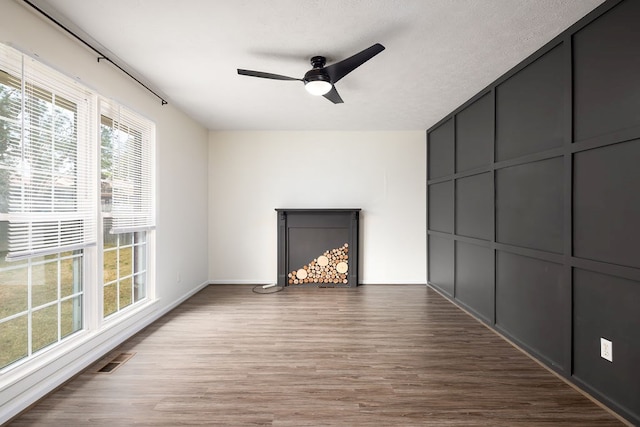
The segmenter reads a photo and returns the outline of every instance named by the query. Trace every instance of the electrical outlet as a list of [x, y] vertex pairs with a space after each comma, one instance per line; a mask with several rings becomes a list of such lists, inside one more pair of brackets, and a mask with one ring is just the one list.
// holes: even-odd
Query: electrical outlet
[[601, 356], [602, 358], [611, 362], [613, 361], [612, 348], [612, 342], [604, 338], [600, 338], [601, 350]]

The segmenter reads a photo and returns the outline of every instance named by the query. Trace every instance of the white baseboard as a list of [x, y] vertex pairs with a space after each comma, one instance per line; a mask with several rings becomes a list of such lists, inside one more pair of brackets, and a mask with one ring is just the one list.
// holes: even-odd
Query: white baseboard
[[246, 280], [242, 279], [240, 280], [235, 279], [231, 280], [210, 280], [208, 284], [215, 285], [261, 285], [273, 283], [277, 283], [277, 281], [265, 281], [264, 279], [250, 280]]

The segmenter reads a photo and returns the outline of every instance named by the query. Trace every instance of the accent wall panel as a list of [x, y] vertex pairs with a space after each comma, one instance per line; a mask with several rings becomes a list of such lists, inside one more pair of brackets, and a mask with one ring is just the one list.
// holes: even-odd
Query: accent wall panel
[[429, 229], [442, 232], [453, 233], [453, 181], [446, 181], [436, 184], [429, 185], [428, 209], [429, 221]]
[[640, 139], [576, 153], [574, 157], [574, 192], [573, 199], [574, 209], [573, 220], [574, 240], [574, 256], [598, 261], [633, 267], [640, 268], [640, 194], [637, 187], [640, 182]]
[[456, 298], [469, 308], [477, 313], [485, 322], [492, 323], [494, 315], [494, 286], [493, 273], [494, 269], [493, 252], [490, 248], [464, 242], [457, 241], [455, 247], [456, 251], [455, 276], [456, 280], [455, 289]]
[[496, 88], [496, 161], [502, 161], [562, 146], [563, 140], [563, 120], [565, 110], [564, 81], [562, 70], [564, 54], [561, 44], [537, 59]]
[[427, 158], [428, 162], [428, 173], [429, 179], [433, 179], [452, 174], [454, 166], [454, 133], [453, 120], [449, 120], [430, 133], [429, 137], [428, 154]]
[[456, 180], [456, 205], [455, 220], [456, 234], [462, 236], [473, 237], [485, 240], [493, 240], [493, 220], [492, 173], [484, 173], [463, 178]]
[[454, 292], [454, 244], [453, 240], [433, 236], [429, 236], [428, 264], [429, 282], [436, 286], [449, 295], [453, 296]]
[[[640, 306], [640, 282], [621, 278], [585, 270], [575, 269], [574, 274], [574, 376], [583, 383], [623, 405], [636, 414], [640, 414], [640, 370], [638, 366], [640, 359], [640, 341], [637, 336], [640, 329], [640, 318], [638, 314]], [[600, 340], [601, 336], [612, 342], [613, 363], [600, 357]]]
[[493, 98], [491, 93], [488, 93], [456, 115], [456, 171], [459, 172], [490, 165], [492, 161], [493, 133]]
[[564, 299], [562, 265], [500, 251], [498, 250], [496, 264], [496, 324], [515, 339], [555, 365], [566, 366], [568, 361], [564, 359], [564, 345], [569, 327], [565, 315], [568, 302]]
[[637, 48], [640, 44], [640, 27], [638, 19], [640, 15], [640, 1], [631, 0], [623, 2], [577, 33], [573, 37], [573, 60], [575, 64], [573, 72], [574, 92], [574, 124], [575, 140], [579, 141], [640, 125], [640, 53]]
[[563, 253], [563, 159], [558, 157], [510, 167], [496, 171], [496, 208], [497, 242], [556, 253]]

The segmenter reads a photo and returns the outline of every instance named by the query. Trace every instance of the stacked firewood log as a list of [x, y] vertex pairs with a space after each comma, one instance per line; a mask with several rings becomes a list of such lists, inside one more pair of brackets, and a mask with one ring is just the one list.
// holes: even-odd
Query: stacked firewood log
[[308, 264], [297, 270], [293, 270], [288, 275], [288, 283], [291, 285], [314, 284], [348, 284], [347, 274], [348, 270], [349, 248], [347, 242], [341, 247], [326, 251]]

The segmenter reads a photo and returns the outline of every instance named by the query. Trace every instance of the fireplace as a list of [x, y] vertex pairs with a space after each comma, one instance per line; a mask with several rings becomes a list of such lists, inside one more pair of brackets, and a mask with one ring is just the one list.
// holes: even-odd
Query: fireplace
[[358, 245], [360, 209], [276, 209], [278, 218], [277, 239], [278, 249], [278, 286], [311, 287], [356, 287], [358, 283]]

